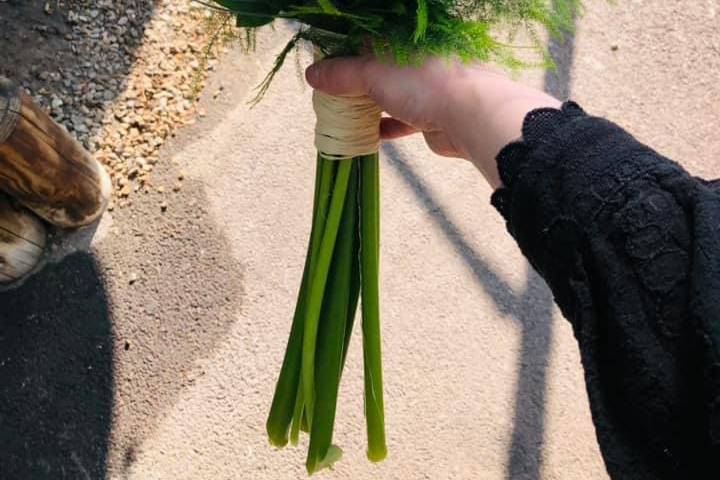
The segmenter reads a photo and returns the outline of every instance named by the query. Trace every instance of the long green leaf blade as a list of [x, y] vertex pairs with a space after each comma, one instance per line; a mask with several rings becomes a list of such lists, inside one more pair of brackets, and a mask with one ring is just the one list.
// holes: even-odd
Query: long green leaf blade
[[317, 261], [314, 266], [308, 290], [304, 325], [303, 338], [301, 372], [301, 379], [305, 404], [305, 414], [310, 425], [313, 423], [315, 354], [317, 333], [320, 315], [329, 269], [344, 206], [352, 164], [351, 160], [321, 160], [325, 162], [338, 162], [334, 188], [329, 207], [322, 240], [317, 255]]
[[356, 316], [361, 284], [360, 267], [360, 207], [361, 203], [360, 196], [360, 158], [355, 158], [354, 161], [358, 170], [358, 174], [356, 180], [357, 185], [356, 190], [356, 199], [355, 203], [357, 211], [353, 242], [353, 262], [350, 289], [350, 298], [348, 312], [344, 347], [343, 354], [343, 366], [346, 360], [355, 320]]
[[372, 461], [380, 461], [386, 457], [387, 451], [385, 436], [380, 324], [379, 299], [379, 167], [378, 154], [364, 156], [360, 161], [361, 169], [361, 204], [360, 208], [361, 268], [362, 319], [365, 389], [365, 410], [368, 440], [367, 456]]
[[353, 162], [343, 211], [325, 291], [316, 342], [315, 400], [308, 455], [306, 464], [308, 473], [312, 474], [320, 468], [328, 466], [334, 458], [337, 451], [329, 455], [331, 446], [337, 399], [343, 364], [346, 327], [351, 298], [351, 287], [354, 265], [358, 261], [353, 257], [357, 224], [357, 165]]
[[295, 406], [298, 396], [298, 391], [301, 387], [300, 382], [302, 339], [304, 328], [305, 307], [308, 286], [323, 233], [335, 168], [335, 164], [324, 160], [318, 155], [316, 166], [316, 172], [312, 227], [304, 269], [290, 335], [268, 418], [266, 428], [270, 441], [273, 445], [281, 447], [286, 445], [288, 441], [288, 430], [294, 415]]

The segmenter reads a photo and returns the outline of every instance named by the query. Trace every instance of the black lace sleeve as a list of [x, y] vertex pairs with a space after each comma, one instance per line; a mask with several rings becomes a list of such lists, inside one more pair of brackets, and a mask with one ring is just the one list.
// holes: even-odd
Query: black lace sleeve
[[579, 343], [596, 432], [608, 471], [613, 479], [680, 478], [720, 478], [720, 184], [691, 177], [683, 168], [643, 145], [619, 127], [603, 119], [589, 116], [571, 101], [558, 110], [546, 108], [529, 113], [524, 123], [523, 140], [506, 146], [497, 158], [504, 187], [495, 192], [491, 201], [507, 221], [507, 228], [535, 269], [545, 278]]

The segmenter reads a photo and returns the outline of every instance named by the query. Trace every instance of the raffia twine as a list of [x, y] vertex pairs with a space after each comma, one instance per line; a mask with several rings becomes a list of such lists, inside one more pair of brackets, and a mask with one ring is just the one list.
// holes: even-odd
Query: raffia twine
[[[315, 139], [315, 145], [321, 157], [332, 160], [340, 160], [377, 153], [380, 143], [380, 122], [382, 110], [377, 105], [369, 96], [348, 97], [332, 96], [316, 90], [313, 93], [313, 106], [316, 116]], [[314, 56], [316, 61], [323, 57], [317, 48]]]

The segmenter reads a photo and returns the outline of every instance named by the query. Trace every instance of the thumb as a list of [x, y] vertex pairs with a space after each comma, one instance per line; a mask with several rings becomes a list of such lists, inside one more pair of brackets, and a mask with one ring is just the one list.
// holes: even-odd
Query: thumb
[[368, 94], [367, 67], [370, 57], [339, 57], [318, 61], [306, 69], [305, 75], [310, 86], [327, 94], [337, 96], [360, 96]]

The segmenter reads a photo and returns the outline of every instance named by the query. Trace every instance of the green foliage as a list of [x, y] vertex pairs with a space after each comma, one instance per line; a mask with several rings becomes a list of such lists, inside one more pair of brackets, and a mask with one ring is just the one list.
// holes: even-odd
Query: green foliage
[[[478, 61], [495, 63], [514, 70], [530, 66], [553, 66], [547, 51], [537, 32], [542, 27], [555, 37], [573, 29], [573, 19], [581, 7], [581, 0], [213, 0], [214, 4], [199, 0], [194, 0], [235, 17], [237, 26], [246, 30], [247, 46], [251, 46], [255, 28], [271, 23], [276, 18], [292, 19], [300, 22], [301, 28], [277, 57], [276, 63], [258, 88], [253, 104], [257, 103], [263, 96], [288, 55], [301, 40], [309, 41], [326, 56], [349, 55], [370, 51], [380, 58], [391, 59], [399, 64], [419, 64], [429, 56], [456, 57], [464, 61]], [[527, 32], [530, 40], [529, 46], [542, 61], [519, 57], [516, 53], [520, 47], [513, 43], [515, 33], [521, 30]], [[499, 40], [505, 34], [507, 41]]]
[[[310, 40], [327, 55], [356, 54], [370, 44], [376, 54], [390, 57], [400, 64], [418, 63], [428, 56], [457, 56], [465, 60], [491, 61], [514, 68], [525, 64], [515, 56], [513, 47], [498, 40], [500, 32], [514, 32], [521, 28], [533, 32], [540, 26], [556, 36], [571, 28], [573, 17], [580, 7], [580, 0], [214, 0], [218, 6], [236, 15], [238, 26], [253, 27], [265, 25], [275, 18], [295, 19], [304, 26], [304, 38]], [[543, 46], [535, 40], [533, 47], [542, 54]]]
[[428, 9], [427, 0], [417, 0], [416, 23], [413, 38], [414, 44], [424, 38], [428, 25]]

